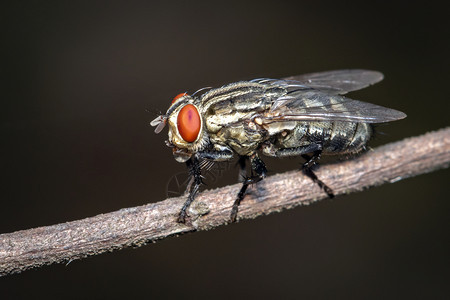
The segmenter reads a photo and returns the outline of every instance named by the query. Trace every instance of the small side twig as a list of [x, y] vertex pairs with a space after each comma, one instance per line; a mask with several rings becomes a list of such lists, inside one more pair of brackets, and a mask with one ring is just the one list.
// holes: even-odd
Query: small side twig
[[[240, 188], [240, 183], [218, 189], [206, 191], [200, 194], [188, 212], [189, 216], [186, 224], [176, 223], [177, 215], [185, 199], [180, 197], [138, 207], [124, 209], [114, 212], [76, 221], [0, 235], [0, 275], [18, 273], [27, 269], [49, 264], [68, 261], [119, 249], [129, 246], [137, 246], [171, 236], [193, 231], [209, 229], [225, 224], [229, 221], [230, 212], [235, 196]], [[450, 166], [450, 127], [441, 130], [380, 147], [355, 159], [335, 164], [323, 166], [316, 171], [317, 175], [333, 189], [336, 195], [345, 194], [389, 182], [395, 182], [399, 180]], [[292, 171], [272, 176], [252, 187], [240, 207], [238, 219], [247, 219], [320, 200], [326, 198], [326, 194], [299, 171]]]

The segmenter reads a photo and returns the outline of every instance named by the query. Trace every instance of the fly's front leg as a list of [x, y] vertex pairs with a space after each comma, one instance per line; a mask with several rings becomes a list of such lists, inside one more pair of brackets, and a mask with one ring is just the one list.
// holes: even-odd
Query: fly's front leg
[[324, 190], [324, 191], [328, 196], [330, 198], [334, 198], [334, 193], [332, 189], [319, 179], [318, 178], [316, 174], [312, 171], [312, 167], [317, 163], [321, 156], [322, 151], [322, 147], [320, 145], [320, 149], [313, 152], [312, 156], [311, 156], [304, 154], [301, 156], [307, 161], [303, 164], [302, 169], [304, 173], [304, 174], [311, 178], [315, 183], [319, 185], [320, 188]]
[[189, 191], [188, 197], [181, 210], [178, 217], [177, 222], [180, 223], [185, 223], [186, 211], [195, 198], [196, 194], [197, 194], [201, 184], [202, 184], [201, 170], [198, 158], [193, 156], [186, 162], [189, 172], [189, 176], [191, 176], [192, 180], [190, 180], [190, 183], [187, 188]]
[[[250, 184], [256, 183], [260, 181], [266, 177], [267, 170], [263, 161], [254, 153], [250, 158], [252, 170], [257, 174], [249, 177], [244, 177], [243, 185], [240, 190], [234, 203], [231, 211], [230, 218], [231, 222], [235, 222], [237, 215], [239, 206], [245, 195], [246, 190]], [[247, 157], [241, 155], [239, 162], [241, 169], [241, 174], [245, 169], [245, 162]]]
[[177, 222], [180, 223], [184, 223], [187, 215], [187, 210], [195, 198], [203, 181], [202, 182], [201, 168], [199, 159], [205, 159], [213, 161], [220, 161], [232, 159], [233, 155], [232, 151], [226, 148], [222, 148], [224, 149], [205, 151], [199, 152], [195, 155], [190, 158], [186, 163], [189, 171], [190, 180], [186, 191], [189, 191], [188, 197], [181, 210], [178, 217]]

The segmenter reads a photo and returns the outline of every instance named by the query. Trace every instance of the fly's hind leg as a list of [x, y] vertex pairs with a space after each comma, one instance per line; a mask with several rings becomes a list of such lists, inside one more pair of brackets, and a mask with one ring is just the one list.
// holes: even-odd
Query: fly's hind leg
[[310, 178], [327, 194], [329, 198], [334, 198], [334, 194], [333, 190], [329, 187], [322, 181], [318, 178], [316, 174], [312, 171], [312, 167], [317, 163], [320, 158], [322, 151], [322, 149], [313, 152], [312, 156], [306, 155], [308, 154], [303, 154], [302, 157], [307, 161], [303, 164], [302, 169], [305, 175], [306, 175]]
[[[263, 161], [255, 154], [250, 157], [251, 165], [252, 169], [256, 174], [251, 176], [249, 177], [244, 177], [243, 184], [240, 190], [234, 203], [231, 211], [230, 218], [231, 222], [235, 222], [237, 215], [239, 206], [245, 195], [245, 193], [249, 185], [260, 181], [266, 177], [267, 170]], [[239, 159], [240, 170], [240, 174], [245, 174], [245, 165], [247, 157], [242, 155]]]
[[[321, 156], [323, 147], [321, 143], [311, 143], [311, 144], [304, 146], [293, 148], [289, 148], [279, 149], [275, 151], [275, 156], [280, 157], [289, 157], [301, 155], [307, 161], [302, 165], [302, 170], [304, 174], [313, 180], [322, 189], [330, 198], [334, 198], [334, 194], [331, 188], [321, 181], [312, 170], [312, 168], [319, 160]], [[306, 153], [312, 153], [312, 156], [307, 155]]]

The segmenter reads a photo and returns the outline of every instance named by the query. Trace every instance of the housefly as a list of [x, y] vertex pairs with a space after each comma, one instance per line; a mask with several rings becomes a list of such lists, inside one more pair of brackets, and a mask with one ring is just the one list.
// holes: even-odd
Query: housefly
[[184, 224], [187, 213], [187, 209], [193, 201], [202, 183], [201, 169], [205, 162], [229, 161], [237, 155], [242, 174], [246, 174], [246, 162], [250, 160], [251, 176], [243, 175], [243, 184], [233, 205], [230, 216], [231, 222], [236, 220], [239, 205], [242, 200], [249, 185], [260, 181], [266, 177], [267, 171], [261, 155], [281, 158], [286, 157], [301, 156], [306, 160], [302, 168], [303, 172], [322, 188], [329, 197], [333, 197], [333, 191], [315, 175], [311, 168], [318, 162], [322, 154], [341, 155], [355, 154], [364, 150], [372, 134], [372, 124], [398, 120], [407, 117], [404, 113], [393, 109], [355, 100], [342, 96], [348, 92], [361, 89], [382, 80], [383, 76], [380, 72], [365, 70], [338, 70], [276, 79], [262, 78], [228, 84], [219, 88], [199, 90], [192, 95], [181, 93], [174, 98], [167, 112], [151, 122], [151, 126], [156, 126], [155, 132], [159, 133], [167, 123], [169, 128], [167, 146], [171, 147], [176, 161], [186, 163], [189, 171], [190, 179], [187, 189], [188, 197], [179, 214], [177, 221]]

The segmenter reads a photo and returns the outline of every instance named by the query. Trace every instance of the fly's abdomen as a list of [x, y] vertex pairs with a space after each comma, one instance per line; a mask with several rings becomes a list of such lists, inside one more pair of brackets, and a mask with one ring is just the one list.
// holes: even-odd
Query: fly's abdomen
[[323, 149], [324, 153], [333, 154], [345, 154], [356, 153], [364, 150], [365, 146], [371, 138], [372, 133], [372, 129], [370, 125], [366, 123], [337, 122], [332, 122], [332, 128], [329, 135], [324, 135], [323, 144]]
[[323, 154], [346, 154], [357, 153], [364, 149], [371, 136], [372, 132], [370, 125], [365, 123], [337, 122], [298, 122], [296, 126], [291, 130], [285, 130], [275, 135], [272, 141], [273, 145], [265, 143], [262, 148], [264, 154], [271, 156], [289, 156], [293, 155], [306, 154], [306, 152], [299, 152], [300, 149], [312, 149], [315, 147], [308, 147], [314, 144], [318, 144], [322, 145]]

